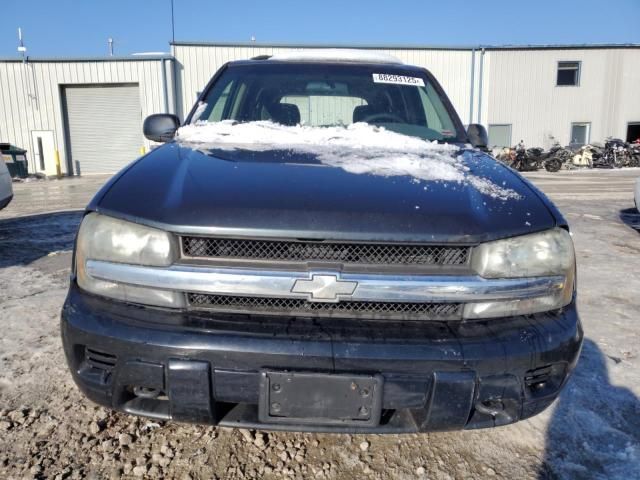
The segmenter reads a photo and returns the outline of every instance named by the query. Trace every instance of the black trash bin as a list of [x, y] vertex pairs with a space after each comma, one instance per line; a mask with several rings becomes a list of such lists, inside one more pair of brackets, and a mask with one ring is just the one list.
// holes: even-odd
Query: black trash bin
[[26, 155], [27, 151], [16, 146], [6, 143], [0, 143], [0, 154], [5, 163], [12, 178], [26, 178], [28, 175], [27, 159]]

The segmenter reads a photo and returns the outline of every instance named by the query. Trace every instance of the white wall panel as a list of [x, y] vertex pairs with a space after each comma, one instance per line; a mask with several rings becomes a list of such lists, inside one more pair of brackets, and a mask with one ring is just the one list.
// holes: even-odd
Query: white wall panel
[[[164, 111], [164, 102], [161, 59], [155, 59], [76, 61], [45, 61], [35, 60], [24, 63], [20, 61], [0, 61], [0, 141], [12, 143], [28, 150], [31, 172], [33, 158], [30, 132], [34, 130], [51, 130], [55, 132], [56, 147], [60, 152], [62, 170], [66, 173], [67, 160], [61, 94], [61, 87], [67, 85], [136, 83], [140, 85], [140, 105], [143, 116]], [[149, 142], [143, 138], [140, 124], [139, 135], [139, 145], [149, 147]], [[166, 70], [170, 77], [173, 70], [169, 66]], [[168, 83], [172, 84], [174, 80], [168, 79]]]
[[[491, 64], [488, 81], [488, 116], [485, 123], [514, 125], [512, 139], [514, 143], [522, 139], [529, 145], [549, 146], [551, 135], [566, 145], [570, 140], [571, 122], [591, 122], [591, 141], [601, 141], [608, 136], [626, 137], [626, 123], [640, 118], [640, 48], [630, 49], [594, 49], [498, 50], [486, 52]], [[580, 86], [556, 86], [557, 66], [558, 61], [581, 61]]]
[[[179, 90], [183, 101], [179, 109], [183, 118], [187, 115], [196, 100], [198, 92], [202, 91], [213, 75], [224, 63], [235, 60], [245, 60], [260, 55], [270, 55], [288, 51], [303, 50], [307, 48], [283, 47], [196, 45], [173, 45], [173, 51], [177, 62]], [[408, 63], [424, 67], [431, 71], [442, 85], [464, 122], [468, 121], [471, 82], [470, 78], [471, 50], [407, 49], [379, 49], [374, 51], [388, 53]]]

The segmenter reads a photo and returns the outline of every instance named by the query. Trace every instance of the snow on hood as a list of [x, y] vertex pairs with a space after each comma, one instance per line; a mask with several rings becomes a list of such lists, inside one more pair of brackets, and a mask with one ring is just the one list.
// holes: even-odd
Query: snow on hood
[[268, 121], [238, 123], [231, 120], [212, 123], [201, 122], [181, 127], [177, 132], [176, 141], [183, 146], [203, 151], [214, 150], [242, 150], [265, 151], [277, 149], [297, 151], [314, 155], [325, 165], [341, 168], [348, 172], [356, 174], [369, 174], [388, 177], [397, 176], [410, 176], [419, 181], [448, 181], [469, 184], [485, 195], [504, 200], [520, 198], [515, 191], [495, 184], [487, 179], [473, 175], [461, 156], [459, 146], [426, 141], [416, 137], [407, 136], [365, 123], [357, 123], [344, 127], [285, 126]]

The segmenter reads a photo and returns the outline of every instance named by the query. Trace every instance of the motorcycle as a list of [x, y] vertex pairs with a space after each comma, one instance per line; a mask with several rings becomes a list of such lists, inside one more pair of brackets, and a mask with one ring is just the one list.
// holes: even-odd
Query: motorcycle
[[631, 167], [636, 167], [640, 166], [640, 138], [629, 144], [628, 148], [630, 156], [630, 160], [629, 165]]
[[557, 142], [546, 152], [542, 148], [536, 147], [527, 149], [527, 155], [531, 160], [537, 163], [538, 167], [543, 166], [547, 172], [556, 172], [560, 170], [564, 164], [570, 160], [573, 155], [571, 151], [563, 147]]
[[539, 165], [537, 157], [530, 155], [522, 139], [515, 148], [515, 157], [513, 161], [512, 167], [519, 171], [537, 171], [540, 165]]
[[495, 158], [506, 165], [510, 167], [512, 166], [515, 159], [515, 150], [510, 147], [505, 147], [500, 149], [494, 154]]
[[526, 148], [523, 140], [512, 148], [505, 148], [496, 153], [496, 158], [510, 167], [520, 171], [535, 171], [542, 167], [549, 172], [557, 172], [563, 167], [568, 169], [583, 168], [609, 168], [636, 167], [640, 166], [640, 138], [630, 144], [619, 139], [608, 137], [604, 145], [597, 143], [590, 144], [575, 148], [563, 147], [556, 141], [547, 152], [538, 147]]
[[570, 169], [581, 168], [594, 168], [594, 161], [598, 162], [602, 155], [601, 148], [596, 145], [585, 145], [578, 148], [573, 156], [572, 155], [571, 161], [566, 164], [566, 168]]
[[620, 139], [616, 138], [608, 137], [605, 141], [604, 149], [602, 155], [602, 160], [606, 168], [619, 168], [630, 165], [630, 155], [627, 147], [627, 143]]
[[497, 157], [497, 158], [518, 171], [536, 171], [541, 168], [551, 172], [558, 172], [566, 162], [570, 161], [572, 155], [571, 151], [563, 147], [557, 142], [547, 151], [538, 147], [527, 148], [522, 140], [521, 142], [512, 149], [504, 150]]

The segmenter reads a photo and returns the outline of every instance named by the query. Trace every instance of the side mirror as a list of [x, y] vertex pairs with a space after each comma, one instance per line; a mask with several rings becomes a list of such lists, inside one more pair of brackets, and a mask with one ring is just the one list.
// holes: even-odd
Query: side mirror
[[155, 142], [164, 143], [173, 140], [175, 133], [180, 125], [180, 120], [176, 115], [170, 114], [154, 114], [149, 116], [144, 120], [143, 127], [143, 133], [146, 138]]
[[468, 139], [472, 146], [481, 150], [487, 150], [489, 141], [487, 131], [483, 125], [479, 124], [470, 124], [467, 129], [467, 133]]

